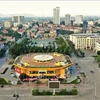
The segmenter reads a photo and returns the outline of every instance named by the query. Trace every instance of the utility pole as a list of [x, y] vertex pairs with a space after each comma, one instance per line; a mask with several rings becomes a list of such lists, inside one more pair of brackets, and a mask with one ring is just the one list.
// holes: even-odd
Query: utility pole
[[94, 100], [96, 100], [96, 95], [97, 97], [96, 93], [96, 89], [97, 83], [95, 81], [95, 87], [94, 85], [95, 89]]
[[18, 100], [19, 95], [17, 95], [16, 86], [15, 87], [15, 94], [12, 96], [15, 97], [15, 100]]
[[19, 100], [17, 98], [17, 94], [16, 87], [15, 85], [15, 96], [16, 100]]

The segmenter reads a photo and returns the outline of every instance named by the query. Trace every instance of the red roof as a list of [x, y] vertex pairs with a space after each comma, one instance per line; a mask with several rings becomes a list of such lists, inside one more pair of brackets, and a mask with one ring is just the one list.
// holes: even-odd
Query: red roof
[[4, 43], [0, 41], [0, 44], [2, 44]]
[[0, 34], [0, 38], [1, 37], [4, 35]]
[[21, 29], [16, 32], [18, 32], [22, 33], [25, 32], [26, 29]]

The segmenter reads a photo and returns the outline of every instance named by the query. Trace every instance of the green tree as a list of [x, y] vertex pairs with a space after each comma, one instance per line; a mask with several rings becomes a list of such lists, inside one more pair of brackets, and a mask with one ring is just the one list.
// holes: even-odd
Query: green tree
[[39, 95], [40, 93], [38, 89], [34, 89], [33, 91], [32, 89], [32, 95]]
[[97, 54], [100, 55], [100, 51], [97, 51]]
[[78, 93], [77, 89], [73, 89], [70, 91], [71, 95], [77, 95]]
[[6, 51], [6, 49], [4, 48], [0, 50], [0, 57], [3, 57]]
[[20, 29], [24, 27], [22, 26], [24, 25], [20, 24], [17, 26], [19, 30]]
[[97, 57], [98, 62], [100, 62], [100, 55], [98, 55], [98, 59]]

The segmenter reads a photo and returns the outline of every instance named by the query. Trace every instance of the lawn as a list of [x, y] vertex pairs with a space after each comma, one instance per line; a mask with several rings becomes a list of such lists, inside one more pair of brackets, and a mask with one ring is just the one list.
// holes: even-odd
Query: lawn
[[0, 85], [7, 85], [8, 83], [6, 79], [2, 78], [0, 78]]

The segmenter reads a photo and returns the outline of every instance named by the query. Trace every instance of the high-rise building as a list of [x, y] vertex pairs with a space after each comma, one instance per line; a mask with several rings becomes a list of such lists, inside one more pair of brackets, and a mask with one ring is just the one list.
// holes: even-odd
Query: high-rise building
[[75, 24], [82, 24], [83, 22], [83, 16], [81, 15], [76, 15], [75, 22]]
[[60, 9], [61, 8], [57, 7], [53, 9], [53, 24], [60, 24]]
[[23, 24], [24, 22], [24, 16], [12, 16], [12, 21], [15, 23]]
[[71, 14], [66, 14], [65, 17], [65, 25], [70, 25], [71, 24], [70, 15]]
[[4, 23], [4, 27], [7, 28], [13, 27], [11, 26], [13, 25], [12, 21], [5, 21]]
[[87, 21], [83, 21], [83, 33], [86, 33], [88, 25], [88, 22]]

